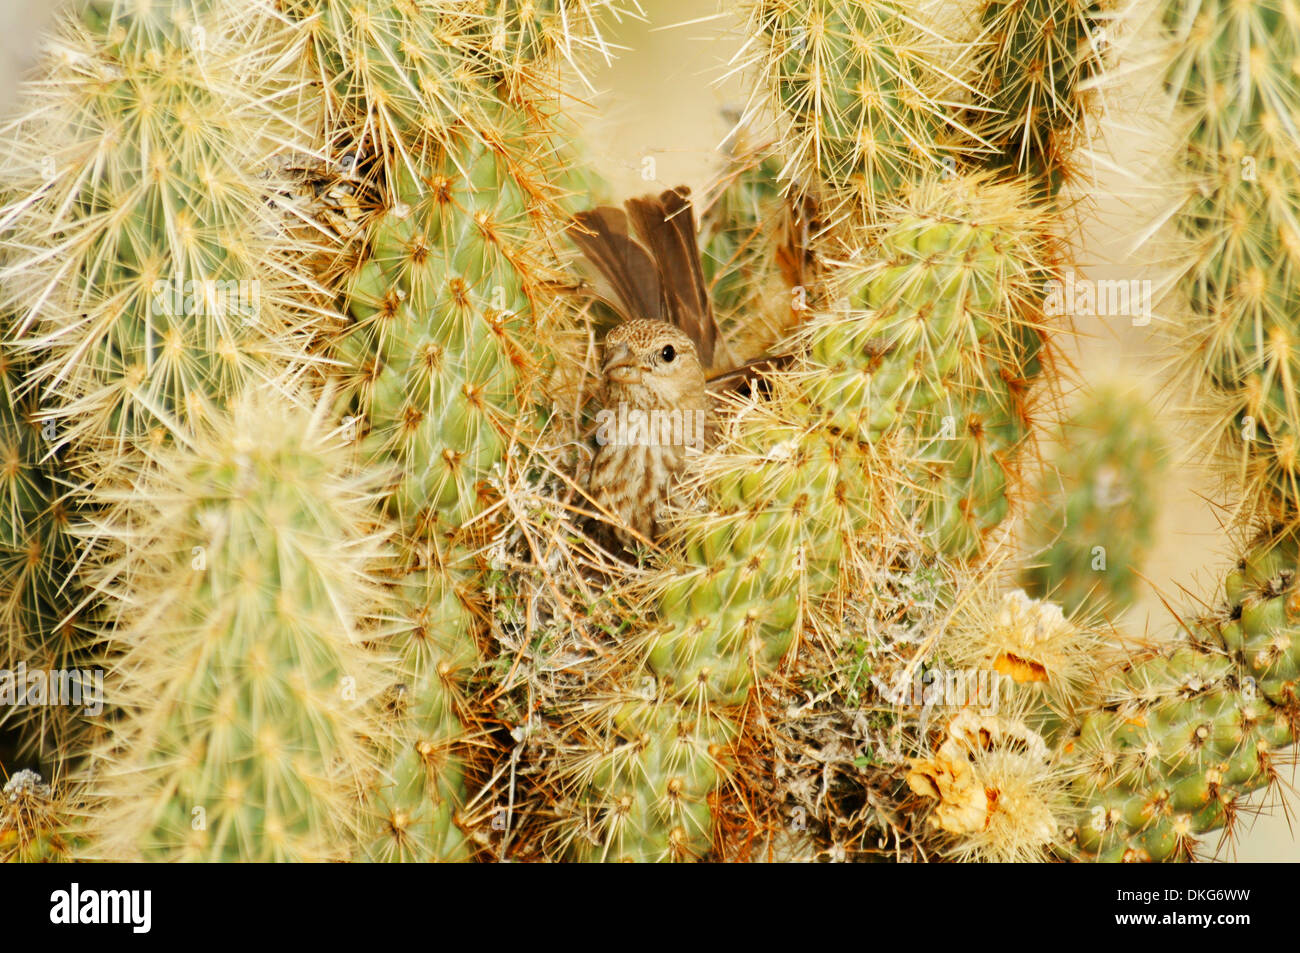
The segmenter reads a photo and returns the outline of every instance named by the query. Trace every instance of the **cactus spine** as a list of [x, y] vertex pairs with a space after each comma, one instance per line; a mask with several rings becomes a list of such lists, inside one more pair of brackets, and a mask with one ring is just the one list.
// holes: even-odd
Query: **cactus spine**
[[1074, 849], [1089, 859], [1158, 861], [1192, 859], [1197, 849], [1196, 836], [1223, 827], [1230, 834], [1246, 794], [1278, 782], [1282, 750], [1296, 741], [1297, 682], [1300, 677], [1300, 604], [1296, 592], [1297, 547], [1292, 538], [1263, 535], [1225, 580], [1225, 607], [1193, 623], [1183, 643], [1127, 661], [1103, 684], [1101, 700], [1083, 716], [1073, 745], [1078, 774], [1073, 784], [1081, 808], [1073, 833]]
[[346, 152], [363, 169], [373, 162], [383, 209], [368, 222], [357, 252], [344, 250], [340, 299], [350, 321], [332, 343], [332, 354], [342, 365], [365, 464], [390, 472], [384, 505], [396, 525], [396, 556], [390, 568], [398, 595], [401, 633], [395, 642], [402, 678], [387, 716], [396, 742], [370, 796], [369, 832], [362, 856], [372, 859], [451, 860], [470, 856], [463, 818], [466, 732], [461, 720], [477, 721], [465, 696], [487, 607], [481, 553], [495, 533], [490, 482], [512, 446], [524, 445], [541, 425], [533, 410], [534, 377], [563, 304], [539, 296], [560, 224], [559, 185], [565, 174], [547, 134], [556, 56], [593, 43], [596, 5], [568, 0], [550, 5], [370, 2], [364, 5], [302, 1], [292, 8], [300, 18], [320, 11], [313, 29], [313, 71], [326, 78], [329, 105], [324, 152]]

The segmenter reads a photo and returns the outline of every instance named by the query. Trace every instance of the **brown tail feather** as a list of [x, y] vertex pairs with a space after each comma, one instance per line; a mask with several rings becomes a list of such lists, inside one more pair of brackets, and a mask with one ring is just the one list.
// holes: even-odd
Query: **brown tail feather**
[[718, 334], [702, 269], [696, 235], [696, 227], [689, 189], [680, 186], [654, 197], [648, 196], [629, 200], [625, 203], [633, 230], [654, 256], [660, 271], [665, 317], [685, 332], [695, 343], [704, 367], [714, 366]]
[[682, 186], [657, 195], [627, 200], [626, 211], [608, 207], [599, 207], [576, 214], [570, 233], [574, 243], [610, 286], [615, 304], [626, 318], [642, 317], [670, 321], [693, 339], [705, 368], [725, 364], [724, 346], [713, 313], [702, 268], [689, 189]]
[[627, 216], [624, 210], [603, 206], [578, 213], [574, 216], [575, 226], [569, 229], [570, 237], [585, 257], [608, 283], [616, 300], [612, 302], [622, 313], [625, 319], [643, 317], [653, 319], [663, 319], [661, 283], [656, 263], [648, 252], [629, 235]]

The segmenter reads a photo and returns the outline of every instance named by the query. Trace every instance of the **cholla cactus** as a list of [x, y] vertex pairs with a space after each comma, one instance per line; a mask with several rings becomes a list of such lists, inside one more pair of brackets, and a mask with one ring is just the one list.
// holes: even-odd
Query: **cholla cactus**
[[1165, 468], [1165, 449], [1155, 417], [1143, 395], [1101, 386], [1088, 393], [1063, 425], [1060, 448], [1039, 481], [1037, 502], [1027, 515], [1031, 568], [1023, 573], [1024, 583], [1034, 595], [1054, 598], [1070, 612], [1087, 605], [1105, 612], [1122, 612], [1135, 600], [1142, 564], [1154, 536], [1159, 483]]
[[1297, 410], [1295, 397], [1292, 299], [1298, 286], [1295, 175], [1299, 146], [1291, 123], [1300, 95], [1291, 67], [1300, 46], [1300, 9], [1290, 2], [1255, 4], [1167, 2], [1161, 10], [1173, 49], [1165, 83], [1177, 101], [1187, 145], [1178, 153], [1178, 169], [1187, 178], [1188, 193], [1177, 220], [1191, 254], [1181, 286], [1192, 315], [1181, 351], [1187, 376], [1215, 409], [1212, 431], [1245, 480], [1247, 506], [1258, 505], [1268, 519], [1290, 523], [1300, 510], [1297, 488]]
[[1074, 848], [1084, 856], [1110, 860], [1184, 859], [1195, 855], [1198, 835], [1221, 827], [1230, 835], [1244, 794], [1275, 782], [1280, 748], [1293, 743], [1297, 707], [1293, 655], [1296, 500], [1294, 470], [1296, 416], [1290, 376], [1292, 315], [1283, 302], [1294, 295], [1294, 168], [1299, 144], [1290, 126], [1298, 93], [1291, 68], [1300, 35], [1300, 9], [1293, 4], [1187, 4], [1173, 0], [1161, 7], [1161, 21], [1171, 48], [1164, 79], [1187, 133], [1176, 164], [1190, 187], [1176, 220], [1191, 252], [1181, 288], [1193, 316], [1181, 351], [1184, 370], [1215, 418], [1210, 431], [1238, 464], [1243, 518], [1264, 525], [1227, 581], [1222, 609], [1186, 624], [1188, 638], [1171, 649], [1124, 661], [1093, 710], [1082, 717], [1077, 744], [1081, 809], [1073, 834]]
[[754, 0], [745, 4], [757, 75], [757, 98], [750, 110], [759, 112], [766, 97], [790, 126], [784, 144], [782, 178], [794, 177], [799, 189], [818, 201], [824, 221], [873, 222], [884, 204], [905, 184], [956, 167], [956, 158], [969, 148], [973, 135], [963, 126], [952, 105], [964, 95], [961, 59], [967, 49], [927, 28], [895, 0], [849, 3], [836, 0]]
[[[708, 804], [725, 772], [728, 745], [737, 732], [733, 717], [759, 679], [771, 674], [818, 614], [818, 606], [844, 595], [865, 577], [870, 538], [879, 532], [880, 504], [893, 477], [884, 458], [852, 433], [835, 428], [821, 407], [808, 401], [795, 382], [825, 370], [806, 352], [793, 372], [773, 378], [768, 399], [752, 400], [736, 412], [719, 445], [700, 465], [692, 494], [700, 508], [686, 510], [670, 536], [685, 560], [667, 562], [622, 595], [622, 602], [644, 619], [641, 630], [624, 643], [632, 664], [618, 675], [622, 684], [641, 688], [642, 698], [578, 699], [570, 716], [576, 728], [607, 739], [593, 752], [585, 745], [554, 766], [555, 787], [579, 792], [567, 839], [584, 858], [687, 859], [704, 857], [710, 849], [714, 824]], [[838, 315], [823, 315], [813, 328], [852, 320]]]
[[[384, 793], [383, 826], [394, 831], [392, 851], [404, 857], [419, 818], [431, 810], [440, 817], [438, 840], [449, 838], [452, 805], [460, 799], [458, 758], [448, 746], [460, 733], [454, 701], [455, 686], [475, 659], [475, 624], [469, 609], [477, 566], [465, 545], [486, 534], [486, 526], [467, 531], [481, 505], [479, 484], [518, 437], [517, 422], [526, 411], [534, 325], [527, 275], [535, 235], [520, 167], [513, 166], [506, 131], [466, 129], [423, 157], [416, 176], [404, 177], [393, 205], [371, 225], [371, 253], [355, 272], [348, 303], [356, 322], [338, 347], [353, 372], [367, 433], [363, 447], [365, 458], [397, 467], [387, 506], [399, 526], [401, 557], [396, 571], [415, 574], [401, 584], [408, 637], [401, 652], [414, 682], [408, 685], [409, 709], [402, 714], [412, 734], [402, 752], [392, 792]], [[511, 117], [502, 107], [501, 123]]]
[[326, 267], [348, 320], [329, 345], [348, 393], [347, 413], [364, 463], [388, 473], [383, 507], [394, 518], [396, 555], [389, 569], [397, 594], [399, 673], [391, 689], [386, 721], [398, 739], [370, 794], [368, 832], [362, 856], [374, 859], [464, 859], [471, 848], [463, 835], [465, 720], [474, 721], [465, 685], [476, 665], [481, 619], [489, 615], [480, 551], [496, 528], [486, 487], [512, 447], [526, 444], [542, 424], [533, 414], [535, 377], [550, 350], [548, 338], [565, 314], [564, 303], [539, 294], [552, 275], [553, 242], [562, 231], [562, 180], [573, 172], [549, 137], [558, 59], [600, 44], [595, 12], [610, 5], [565, 0], [551, 5], [446, 2], [349, 4], [300, 0], [289, 7], [311, 35], [310, 72], [325, 92], [324, 134], [318, 150], [330, 158], [333, 175], [372, 185], [380, 208]]
[[[7, 511], [5, 623], [24, 627], [21, 647], [6, 636], [6, 659], [46, 670], [81, 668], [90, 643], [113, 639], [89, 635], [95, 610], [84, 580], [94, 565], [68, 536], [68, 526], [110, 503], [100, 494], [130, 484], [173, 437], [184, 436], [249, 386], [274, 387], [312, 362], [306, 346], [314, 309], [300, 296], [308, 285], [265, 197], [264, 164], [290, 134], [290, 83], [283, 70], [296, 54], [293, 37], [265, 3], [77, 3], [59, 14], [39, 62], [39, 79], [24, 86], [15, 118], [3, 127], [0, 287], [12, 493]], [[65, 709], [41, 706], [17, 711], [33, 722], [25, 740], [56, 773], [67, 774], [86, 751], [86, 723]], [[55, 750], [40, 750], [53, 735]]]
[[43, 417], [52, 421], [51, 447], [68, 447], [64, 463], [92, 486], [129, 478], [142, 458], [174, 434], [184, 434], [248, 385], [266, 386], [304, 358], [303, 328], [310, 320], [295, 294], [306, 286], [291, 270], [258, 175], [290, 129], [284, 67], [298, 52], [265, 3], [91, 3], [59, 19], [40, 81], [27, 89], [23, 115], [5, 128], [5, 269], [1, 274], [7, 311], [15, 317], [7, 337], [29, 356], [29, 382]]
[[78, 845], [77, 825], [78, 819], [60, 792], [42, 780], [40, 775], [30, 770], [14, 772], [0, 791], [0, 863], [32, 863], [71, 862]]
[[[597, 20], [641, 11], [595, 0], [92, 0], [63, 16], [5, 150], [0, 253], [5, 507], [0, 522], [0, 656], [60, 666], [84, 659], [90, 611], [112, 690], [102, 736], [53, 731], [56, 786], [20, 773], [0, 804], [0, 859], [453, 860], [488, 857], [666, 860], [768, 856], [1164, 860], [1192, 856], [1198, 834], [1232, 824], [1245, 794], [1271, 782], [1296, 724], [1294, 414], [1290, 361], [1296, 35], [1300, 17], [1290, 4], [1168, 3], [1163, 25], [1181, 44], [1165, 78], [1191, 129], [1178, 166], [1198, 187], [1176, 218], [1197, 249], [1183, 288], [1195, 312], [1191, 376], [1226, 408], [1218, 427], [1250, 480], [1245, 508], [1266, 527], [1226, 585], [1226, 601], [1168, 649], [1103, 650], [1103, 635], [1008, 587], [1000, 563], [1042, 392], [1055, 384], [1043, 298], [1062, 251], [1064, 201], [1112, 20], [1110, 3], [1073, 0], [982, 1], [959, 28], [895, 0], [745, 0], [755, 94], [742, 125], [774, 119], [769, 150], [740, 150], [704, 217], [703, 258], [730, 353], [744, 359], [775, 349], [785, 362], [718, 412], [718, 441], [695, 459], [665, 539], [629, 564], [602, 553], [585, 532], [580, 484], [595, 325], [564, 296], [563, 233], [590, 186], [566, 146], [559, 90], [583, 54], [608, 54]], [[1000, 686], [996, 702], [895, 695], [915, 678], [933, 689], [950, 666]]]
[[[5, 454], [0, 474], [4, 508], [0, 513], [0, 590], [4, 600], [0, 610], [0, 669], [11, 672], [21, 663], [31, 670], [78, 669], [95, 639], [84, 626], [85, 595], [81, 578], [75, 575], [76, 543], [70, 533], [71, 515], [55, 477], [56, 467], [46, 458], [42, 430], [29, 397], [22, 396], [20, 367], [11, 353], [0, 353], [0, 449]], [[68, 708], [10, 708], [5, 714], [28, 725], [23, 740], [38, 756], [58, 763], [70, 748], [77, 727], [66, 716]]]
[[306, 23], [310, 38], [310, 57], [306, 59], [306, 76], [318, 87], [324, 103], [326, 142], [356, 162], [359, 141], [340, 142], [340, 137], [354, 137], [359, 123], [363, 123], [373, 149], [388, 160], [384, 169], [395, 169], [410, 158], [411, 146], [433, 141], [472, 104], [477, 70], [456, 42], [462, 22], [453, 13], [457, 5], [447, 2], [396, 3], [383, 0], [358, 3], [341, 0], [291, 0], [285, 5], [288, 16]]
[[810, 254], [811, 237], [817, 226], [811, 205], [788, 196], [780, 179], [781, 161], [770, 147], [756, 146], [743, 139], [734, 148], [716, 196], [708, 206], [701, 224], [701, 259], [713, 306], [729, 352], [739, 360], [755, 359], [771, 349], [810, 315], [811, 303], [817, 300], [816, 280]]
[[1190, 624], [1186, 641], [1124, 660], [1100, 687], [1100, 699], [1082, 716], [1071, 753], [1077, 776], [1072, 785], [1080, 809], [1070, 832], [1073, 848], [1089, 860], [1190, 860], [1198, 850], [1197, 836], [1220, 828], [1230, 836], [1248, 793], [1278, 783], [1285, 749], [1295, 742], [1297, 679], [1295, 568], [1297, 555], [1294, 543], [1275, 544], [1266, 536], [1229, 576], [1225, 588], [1226, 603], [1220, 611]]
[[[963, 558], [979, 554], [986, 535], [1005, 518], [1017, 476], [1017, 458], [1030, 432], [1029, 382], [1040, 371], [1045, 330], [1040, 291], [1051, 274], [1051, 250], [1044, 222], [1017, 184], [994, 182], [982, 175], [922, 182], [906, 193], [895, 220], [883, 231], [872, 262], [864, 267], [852, 290], [854, 303], [876, 315], [856, 329], [852, 348], [875, 351], [876, 360], [859, 371], [849, 367], [847, 378], [831, 360], [832, 373], [812, 386], [828, 395], [847, 387], [870, 387], [870, 398], [858, 404], [867, 414], [856, 420], [841, 420], [870, 441], [901, 427], [912, 429], [922, 462], [916, 480], [921, 492], [918, 504], [937, 547]], [[833, 354], [851, 345], [828, 341], [812, 345]]]
[[386, 596], [372, 575], [383, 533], [373, 530], [365, 479], [348, 475], [347, 448], [329, 422], [324, 401], [310, 411], [260, 396], [241, 401], [231, 415], [161, 458], [159, 471], [114, 510], [113, 524], [102, 528], [121, 554], [98, 586], [109, 596], [121, 658], [112, 663], [107, 689], [122, 714], [89, 769], [87, 783], [93, 799], [87, 830], [91, 855], [118, 859], [262, 861], [343, 859], [351, 855], [360, 824], [358, 792], [377, 768], [374, 749], [389, 743], [375, 717], [374, 702], [386, 686], [381, 658], [363, 644], [384, 634], [374, 622], [391, 612]]

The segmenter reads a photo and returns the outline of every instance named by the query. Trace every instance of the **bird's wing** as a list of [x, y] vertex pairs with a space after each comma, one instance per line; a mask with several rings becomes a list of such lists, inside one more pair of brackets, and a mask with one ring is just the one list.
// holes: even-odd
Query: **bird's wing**
[[688, 335], [696, 346], [702, 365], [707, 368], [715, 365], [720, 338], [703, 273], [697, 240], [695, 219], [689, 188], [680, 186], [655, 196], [629, 199], [625, 205], [633, 230], [654, 257], [661, 280], [664, 317]]
[[706, 387], [709, 393], [716, 396], [732, 393], [742, 394], [752, 392], [756, 386], [760, 387], [766, 375], [789, 367], [793, 361], [793, 356], [789, 354], [777, 354], [758, 358], [726, 371], [710, 375], [706, 380]]
[[625, 319], [634, 318], [662, 319], [661, 289], [655, 261], [648, 252], [629, 235], [627, 217], [623, 210], [606, 206], [602, 206], [574, 214], [574, 224], [569, 230], [570, 237], [586, 259], [595, 267], [608, 284], [616, 305]]

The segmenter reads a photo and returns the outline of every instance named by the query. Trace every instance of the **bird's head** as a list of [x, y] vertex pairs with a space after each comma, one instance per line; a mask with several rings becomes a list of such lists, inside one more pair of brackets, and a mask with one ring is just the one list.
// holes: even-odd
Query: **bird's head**
[[705, 377], [695, 346], [687, 335], [671, 324], [660, 320], [637, 319], [624, 322], [609, 333], [605, 341], [602, 371], [608, 400], [627, 402], [630, 406], [643, 409], [702, 409], [706, 407]]

